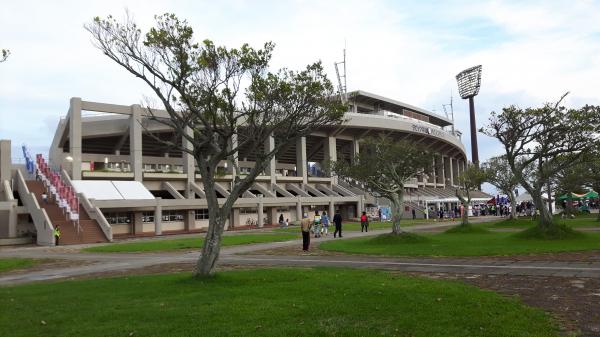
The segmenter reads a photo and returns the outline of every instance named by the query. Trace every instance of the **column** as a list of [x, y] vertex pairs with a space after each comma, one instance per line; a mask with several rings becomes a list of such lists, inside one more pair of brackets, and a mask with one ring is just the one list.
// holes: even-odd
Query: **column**
[[308, 182], [307, 177], [307, 164], [306, 141], [306, 137], [302, 137], [297, 140], [296, 147], [296, 169], [297, 175], [303, 178], [302, 182], [305, 184]]
[[184, 228], [187, 232], [188, 231], [195, 228], [195, 210], [186, 210], [184, 214]]
[[230, 223], [230, 228], [234, 228], [236, 226], [240, 225], [240, 209], [238, 208], [233, 208], [232, 211]]
[[444, 171], [444, 164], [443, 155], [442, 157], [441, 155], [436, 168], [437, 173], [436, 176], [437, 177], [436, 184], [438, 183], [440, 184], [444, 184], [445, 180]]
[[269, 224], [278, 224], [278, 216], [279, 216], [277, 207], [269, 207], [267, 213], [268, 211], [268, 216]]
[[328, 214], [330, 221], [331, 224], [333, 217], [335, 213], [335, 207], [333, 199], [333, 197], [331, 197], [329, 203], [329, 209]]
[[[227, 174], [232, 176], [232, 181], [233, 181], [238, 173], [235, 168], [239, 166], [239, 161], [237, 149], [232, 156], [228, 159], [228, 165], [226, 170]], [[235, 149], [238, 147], [238, 143], [237, 134], [233, 134], [230, 141], [230, 149]]]
[[448, 164], [449, 171], [447, 172], [449, 176], [449, 179], [450, 187], [453, 187], [454, 185], [454, 181], [453, 164], [453, 159], [452, 157], [448, 157], [449, 166]]
[[301, 201], [301, 197], [299, 196], [297, 196], [296, 209], [296, 220], [298, 220], [298, 221], [303, 219], [302, 205]]
[[263, 219], [263, 213], [264, 209], [263, 204], [263, 196], [259, 194], [258, 198], [257, 217], [258, 215], [257, 223], [259, 228], [261, 228], [264, 226]]
[[136, 235], [143, 233], [143, 213], [141, 212], [133, 212], [133, 234]]
[[[2, 181], [11, 179], [11, 168], [12, 164], [11, 153], [11, 140], [0, 140], [0, 192], [4, 192], [4, 185]], [[33, 159], [35, 160], [35, 156]]]
[[435, 155], [432, 160], [432, 167], [431, 178], [430, 182], [434, 184], [434, 188], [437, 183], [436, 174], [437, 167], [436, 169], [436, 160]]
[[155, 199], [157, 204], [156, 203], [154, 214], [155, 234], [156, 235], [162, 235], [162, 213], [161, 198], [159, 197]]
[[[195, 182], [195, 160], [193, 154], [185, 152], [182, 152], [183, 162], [183, 170], [186, 175], [186, 180], [187, 180], [185, 192], [185, 197], [189, 199], [195, 199], [195, 192], [191, 188], [191, 184]], [[193, 138], [194, 134], [192, 129], [189, 126], [185, 128], [185, 135], [182, 136], [182, 145], [185, 150], [193, 151], [193, 144], [189, 138]]]
[[143, 165], [142, 150], [142, 118], [141, 114], [142, 110], [140, 105], [136, 104], [131, 106], [131, 110], [130, 125], [129, 129], [130, 133], [129, 139], [130, 143], [130, 167], [134, 174], [134, 180], [142, 182], [143, 178], [143, 174], [142, 169]]
[[17, 223], [18, 215], [16, 207], [17, 209], [17, 201], [13, 201], [10, 206], [10, 208], [8, 212], [8, 229], [7, 234], [8, 234], [7, 238], [13, 238], [17, 236]]
[[[270, 182], [271, 186], [270, 190], [272, 190], [272, 185], [276, 183], [276, 158], [274, 155], [269, 161], [267, 168], [266, 166], [266, 171], [265, 173], [270, 176]], [[265, 153], [269, 153], [275, 149], [275, 140], [272, 134], [265, 140], [264, 149]]]
[[459, 184], [458, 175], [459, 174], [458, 169], [458, 160], [453, 158], [452, 159], [452, 164], [453, 180], [455, 185], [457, 185]]
[[[329, 162], [333, 162], [337, 161], [337, 146], [336, 137], [335, 137], [330, 136], [325, 139], [324, 149], [325, 153], [325, 157]], [[337, 176], [331, 176], [331, 184], [337, 184]]]
[[69, 124], [69, 136], [70, 154], [72, 158], [71, 167], [72, 168], [71, 177], [74, 180], [81, 180], [82, 175], [81, 170], [82, 165], [81, 161], [82, 153], [82, 132], [81, 109], [82, 104], [81, 102], [81, 98], [75, 97], [70, 99]]
[[352, 153], [353, 158], [360, 154], [359, 140], [357, 139], [353, 139], [352, 144], [353, 148], [351, 149], [353, 150]]

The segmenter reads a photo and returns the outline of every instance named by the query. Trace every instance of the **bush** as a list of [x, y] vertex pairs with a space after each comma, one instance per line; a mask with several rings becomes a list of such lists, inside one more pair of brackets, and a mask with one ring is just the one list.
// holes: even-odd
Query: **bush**
[[553, 226], [547, 227], [542, 227], [538, 225], [534, 226], [523, 231], [515, 234], [514, 233], [514, 237], [524, 239], [538, 239], [549, 240], [572, 239], [577, 239], [585, 237], [584, 233], [577, 231], [568, 226], [564, 224], [558, 224]]

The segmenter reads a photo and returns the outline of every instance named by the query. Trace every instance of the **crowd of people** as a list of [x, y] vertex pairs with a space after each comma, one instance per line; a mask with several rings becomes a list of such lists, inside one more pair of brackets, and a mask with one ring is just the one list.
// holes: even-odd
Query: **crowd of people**
[[[342, 218], [338, 209], [331, 220], [325, 210], [321, 215], [317, 209], [312, 218], [309, 218], [308, 213], [304, 213], [300, 224], [303, 241], [303, 251], [306, 252], [309, 250], [311, 233], [315, 238], [319, 238], [323, 236], [328, 236], [329, 232], [329, 227], [332, 222], [336, 226], [333, 235], [335, 239], [338, 235], [342, 239]], [[365, 212], [362, 212], [366, 219]], [[281, 219], [284, 216], [280, 216]]]

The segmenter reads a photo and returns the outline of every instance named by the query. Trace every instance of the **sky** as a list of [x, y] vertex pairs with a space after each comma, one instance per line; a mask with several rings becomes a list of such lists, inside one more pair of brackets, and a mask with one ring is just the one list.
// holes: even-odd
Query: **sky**
[[[189, 21], [198, 40], [209, 39], [220, 45], [235, 47], [247, 42], [257, 47], [270, 40], [276, 44], [272, 65], [273, 69], [282, 68], [299, 69], [317, 60], [322, 60], [331, 79], [335, 79], [334, 63], [342, 60], [342, 51], [346, 47], [348, 90], [364, 90], [411, 104], [441, 114], [453, 95], [455, 124], [464, 133], [462, 139], [470, 158], [468, 102], [458, 97], [455, 76], [460, 70], [479, 64], [483, 65], [482, 87], [475, 101], [478, 127], [485, 125], [490, 113], [511, 105], [530, 107], [554, 101], [568, 91], [565, 105], [577, 107], [586, 104], [600, 104], [600, 23], [600, 1], [356, 1], [352, 0], [340, 1], [159, 1], [155, 0], [133, 1], [116, 0], [92, 1], [22, 1], [4, 1], [0, 13], [0, 48], [11, 49], [10, 59], [0, 65], [0, 139], [12, 139], [14, 148], [25, 142], [34, 152], [47, 152], [59, 118], [67, 113], [70, 97], [80, 97], [85, 100], [129, 105], [139, 103], [152, 96], [145, 86], [96, 50], [83, 26], [97, 16], [123, 18], [127, 9], [142, 29], [151, 27], [154, 15], [169, 12]], [[503, 149], [496, 140], [478, 134], [480, 161], [502, 153]]]

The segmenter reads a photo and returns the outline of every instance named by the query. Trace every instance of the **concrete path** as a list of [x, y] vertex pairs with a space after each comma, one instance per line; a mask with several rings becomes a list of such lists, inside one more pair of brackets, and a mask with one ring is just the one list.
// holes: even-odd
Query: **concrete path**
[[[284, 247], [301, 246], [301, 240], [234, 246], [221, 248], [220, 265], [300, 266], [325, 266], [390, 269], [402, 271], [435, 272], [446, 272], [476, 274], [542, 275], [553, 276], [600, 277], [600, 262], [588, 263], [536, 261], [503, 261], [481, 258], [387, 258], [351, 255], [345, 256], [313, 256], [237, 255]], [[0, 286], [66, 278], [105, 272], [113, 272], [143, 268], [162, 264], [183, 263], [192, 263], [198, 259], [200, 252], [113, 253], [83, 253], [78, 250], [84, 246], [69, 246], [65, 247], [36, 247], [5, 249], [0, 250], [0, 257], [49, 258], [90, 262], [88, 264], [42, 270], [16, 272], [0, 276]], [[407, 227], [406, 231], [428, 231], [453, 226], [457, 222], [447, 222]], [[343, 239], [383, 234], [390, 231], [386, 230], [374, 230], [367, 233], [355, 232], [346, 232]], [[334, 239], [330, 236], [312, 240], [312, 245]]]

